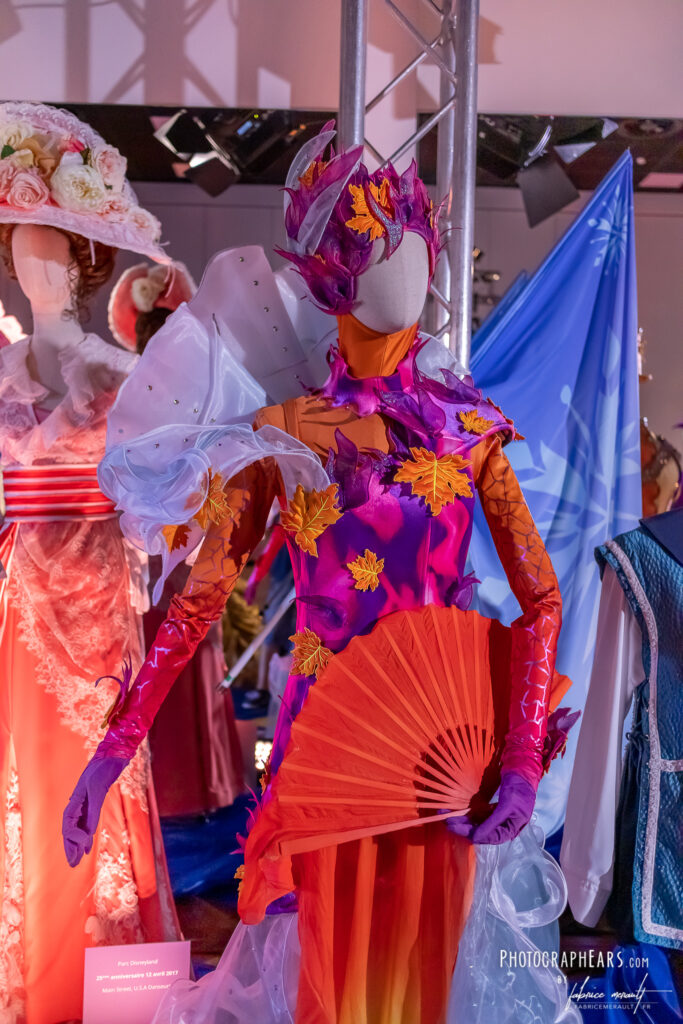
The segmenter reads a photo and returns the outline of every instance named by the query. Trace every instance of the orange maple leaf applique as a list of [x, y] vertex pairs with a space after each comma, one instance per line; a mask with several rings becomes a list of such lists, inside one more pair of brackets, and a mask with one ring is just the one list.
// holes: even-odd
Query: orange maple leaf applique
[[318, 554], [316, 540], [326, 528], [341, 518], [342, 513], [337, 506], [338, 498], [338, 485], [333, 483], [323, 491], [315, 491], [305, 492], [302, 485], [298, 483], [294, 497], [291, 500], [287, 510], [281, 514], [281, 523], [284, 529], [295, 534], [294, 540], [300, 548], [316, 558]]
[[302, 632], [298, 632], [289, 638], [294, 644], [292, 673], [308, 676], [315, 675], [317, 680], [320, 672], [324, 670], [334, 653], [324, 646], [320, 637], [313, 631], [306, 627]]
[[326, 165], [325, 161], [313, 160], [308, 166], [298, 180], [302, 187], [306, 188], [310, 188], [320, 176]]
[[188, 524], [181, 524], [177, 525], [167, 525], [162, 528], [162, 534], [166, 542], [170, 552], [184, 547], [188, 539], [190, 530]]
[[199, 510], [193, 517], [203, 530], [206, 530], [210, 522], [219, 525], [234, 513], [228, 502], [222, 477], [220, 473], [214, 473], [209, 469], [209, 479], [207, 492], [204, 502]]
[[238, 896], [240, 895], [243, 886], [243, 882], [245, 874], [245, 864], [240, 864], [235, 871], [234, 875], [234, 879], [238, 880], [238, 889], [237, 887]]
[[411, 458], [404, 460], [395, 474], [394, 481], [410, 483], [413, 495], [423, 497], [432, 515], [439, 515], [443, 506], [453, 503], [457, 496], [472, 497], [471, 483], [465, 471], [466, 467], [471, 464], [469, 460], [451, 453], [437, 457], [435, 453], [422, 447], [418, 448], [410, 447]]
[[490, 428], [494, 426], [494, 421], [485, 418], [479, 415], [476, 409], [474, 409], [458, 413], [459, 417], [466, 431], [474, 434], [481, 435], [487, 432]]
[[359, 555], [353, 562], [347, 563], [347, 567], [350, 571], [355, 581], [355, 589], [362, 591], [375, 591], [379, 584], [379, 574], [384, 570], [384, 559], [379, 559], [375, 553], [366, 548], [364, 555]]
[[[352, 208], [356, 216], [346, 221], [345, 225], [360, 234], [369, 231], [371, 241], [378, 239], [385, 233], [385, 227], [370, 211], [363, 186], [350, 184], [348, 189], [353, 197]], [[372, 195], [382, 209], [389, 214], [393, 213], [389, 196], [389, 184], [388, 179], [384, 178], [379, 187], [373, 182], [369, 182], [369, 188]]]

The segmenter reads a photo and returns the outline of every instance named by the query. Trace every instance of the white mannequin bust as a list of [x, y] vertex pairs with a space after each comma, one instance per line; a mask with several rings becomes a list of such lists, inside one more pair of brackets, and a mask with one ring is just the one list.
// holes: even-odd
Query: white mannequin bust
[[48, 407], [56, 404], [68, 391], [62, 376], [59, 353], [66, 348], [79, 343], [85, 337], [82, 328], [71, 312], [72, 300], [71, 256], [69, 240], [63, 233], [52, 227], [29, 224], [18, 224], [12, 232], [12, 259], [18, 282], [30, 303], [33, 322], [33, 330], [30, 340], [29, 368], [33, 377], [52, 393], [42, 404]]
[[389, 259], [383, 259], [385, 244], [383, 238], [374, 242], [370, 266], [357, 280], [357, 300], [352, 314], [362, 323], [373, 330], [389, 334], [406, 328], [417, 322], [425, 303], [429, 281], [429, 259], [427, 245], [423, 238], [415, 232], [405, 230], [401, 243]]

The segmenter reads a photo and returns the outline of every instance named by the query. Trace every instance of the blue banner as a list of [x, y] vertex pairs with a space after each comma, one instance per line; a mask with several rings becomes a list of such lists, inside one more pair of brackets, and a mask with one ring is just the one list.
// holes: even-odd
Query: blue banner
[[[473, 338], [472, 373], [476, 384], [512, 418], [525, 440], [511, 444], [506, 450], [557, 573], [563, 598], [563, 624], [556, 667], [574, 681], [564, 704], [583, 711], [590, 677], [600, 589], [599, 575], [592, 551], [598, 544], [636, 526], [641, 513], [636, 286], [631, 155], [623, 155], [533, 277], [513, 283], [513, 294]], [[471, 553], [472, 567], [481, 581], [477, 598], [480, 611], [508, 623], [520, 613], [508, 586], [482, 513], [477, 509]], [[574, 728], [564, 760], [557, 759], [541, 785], [537, 806], [541, 825], [548, 835], [562, 825], [578, 730]]]

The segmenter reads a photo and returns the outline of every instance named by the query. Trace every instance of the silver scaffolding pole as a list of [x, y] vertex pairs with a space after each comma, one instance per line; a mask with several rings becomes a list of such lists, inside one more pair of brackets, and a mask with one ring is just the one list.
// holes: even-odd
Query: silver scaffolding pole
[[339, 123], [339, 136], [341, 147], [346, 149], [364, 142], [366, 62], [367, 54], [367, 34], [368, 0], [342, 0], [341, 25]]
[[420, 47], [420, 53], [365, 106], [365, 81], [367, 38], [367, 0], [342, 0], [340, 92], [340, 139], [344, 147], [362, 142], [382, 164], [387, 161], [364, 136], [364, 114], [388, 96], [396, 86], [426, 60], [436, 63], [440, 71], [440, 108], [393, 153], [390, 159], [395, 160], [417, 142], [438, 121], [437, 191], [439, 199], [446, 199], [441, 225], [446, 235], [446, 244], [432, 289], [435, 301], [435, 333], [447, 340], [455, 356], [465, 368], [469, 369], [472, 299], [472, 264], [477, 128], [477, 47], [479, 0], [424, 0], [425, 5], [440, 19], [439, 32], [430, 43], [394, 0], [383, 1]]

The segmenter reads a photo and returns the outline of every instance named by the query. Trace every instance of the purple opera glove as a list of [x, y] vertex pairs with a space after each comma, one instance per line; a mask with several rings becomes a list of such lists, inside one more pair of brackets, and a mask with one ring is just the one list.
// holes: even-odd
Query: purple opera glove
[[528, 781], [516, 772], [503, 773], [498, 802], [488, 818], [473, 831], [472, 840], [474, 844], [499, 844], [515, 838], [530, 821], [534, 808], [536, 797], [536, 790]]
[[84, 853], [89, 853], [92, 847], [94, 834], [97, 828], [102, 805], [110, 787], [117, 779], [128, 763], [127, 759], [118, 757], [95, 758], [89, 762], [81, 775], [71, 796], [63, 815], [62, 831], [65, 851], [68, 863], [73, 867], [78, 864]]
[[468, 815], [448, 819], [446, 823], [449, 830], [455, 834], [471, 839], [473, 843], [495, 845], [503, 843], [516, 837], [531, 819], [536, 799], [536, 790], [527, 780], [515, 772], [503, 773], [498, 801], [484, 821], [479, 824]]

